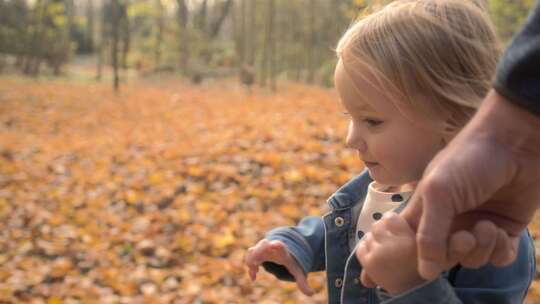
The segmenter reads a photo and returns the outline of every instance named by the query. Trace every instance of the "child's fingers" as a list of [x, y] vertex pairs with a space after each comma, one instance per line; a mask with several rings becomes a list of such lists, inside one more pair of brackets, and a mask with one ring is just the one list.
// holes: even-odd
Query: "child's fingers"
[[244, 258], [244, 263], [248, 268], [248, 272], [251, 279], [253, 282], [256, 278], [256, 274], [257, 274], [260, 263], [257, 263], [257, 261], [255, 258], [255, 253], [258, 247], [254, 246], [249, 248]]
[[250, 279], [253, 281], [257, 280], [256, 279], [256, 275], [258, 271], [259, 266], [248, 266]]
[[371, 234], [373, 238], [373, 239], [381, 241], [386, 238], [389, 234], [390, 232], [387, 226], [389, 224], [388, 223], [387, 219], [383, 217], [371, 227], [370, 235]]
[[289, 256], [285, 260], [283, 264], [295, 279], [296, 282], [301, 292], [308, 296], [312, 296], [315, 292], [308, 284], [306, 276], [303, 271], [300, 267], [295, 259], [289, 254], [286, 255]]
[[315, 292], [308, 284], [306, 276], [301, 271], [300, 269], [296, 270], [295, 270], [291, 273], [295, 279], [296, 283], [301, 292], [308, 296], [312, 296]]
[[248, 249], [244, 260], [246, 265], [248, 266], [250, 278], [254, 281], [260, 265], [264, 262], [271, 259], [271, 251], [272, 249], [271, 244], [268, 240], [264, 239], [259, 241], [256, 245]]
[[368, 243], [369, 242], [363, 241], [358, 244], [356, 251], [356, 256], [360, 263], [364, 267], [362, 270], [360, 278], [363, 285], [367, 287], [372, 288], [376, 286], [376, 285], [366, 272], [366, 264], [368, 257], [369, 251], [367, 247]]
[[498, 233], [497, 227], [490, 221], [484, 221], [486, 220], [478, 222], [473, 229], [473, 234], [476, 241], [476, 247], [472, 250], [468, 256], [461, 260], [461, 264], [465, 267], [472, 268], [478, 268], [488, 263], [495, 247]]
[[357, 258], [361, 265], [368, 253], [369, 252], [366, 246], [366, 241], [364, 240], [360, 242], [356, 248], [356, 250], [355, 254]]
[[368, 232], [361, 241], [362, 242], [358, 245], [365, 247], [366, 253], [372, 251], [373, 244], [375, 241], [375, 239], [372, 232]]
[[271, 260], [272, 256], [275, 255], [274, 245], [273, 244], [279, 241], [269, 241], [265, 239], [263, 239], [254, 247], [251, 256], [251, 260], [253, 264], [255, 264], [259, 265], [266, 261]]
[[414, 234], [414, 232], [407, 222], [403, 217], [398, 214], [394, 212], [386, 212], [381, 220], [385, 222], [386, 229], [391, 232], [395, 234], [401, 234], [405, 233], [410, 234]]
[[260, 257], [264, 250], [264, 243], [262, 243], [266, 240], [262, 240], [254, 246], [249, 248], [248, 249], [245, 257], [245, 261], [246, 265], [251, 266], [257, 266], [260, 264], [259, 259], [260, 261]]
[[252, 257], [251, 258], [252, 254], [250, 251], [252, 248], [250, 248], [245, 256], [244, 260], [244, 264], [248, 267], [248, 273], [252, 281], [253, 281], [256, 279], [256, 275], [258, 271], [258, 267], [259, 267], [254, 261]]
[[377, 286], [375, 282], [371, 279], [365, 270], [362, 270], [361, 273], [361, 279], [362, 285], [369, 288], [373, 288]]
[[293, 259], [289, 253], [284, 243], [280, 241], [276, 240], [272, 241], [270, 241], [268, 245], [268, 250], [266, 250], [266, 260], [268, 260], [281, 265], [285, 265], [288, 261]]
[[498, 227], [498, 231], [496, 244], [490, 259], [492, 264], [497, 267], [502, 267], [506, 266], [510, 264], [514, 261], [517, 254], [517, 249], [519, 241], [519, 237], [509, 237], [507, 233], [502, 229]]
[[462, 260], [466, 258], [469, 253], [476, 245], [476, 240], [473, 234], [467, 231], [456, 231], [450, 238], [449, 245], [448, 263], [446, 268], [448, 269], [456, 265]]

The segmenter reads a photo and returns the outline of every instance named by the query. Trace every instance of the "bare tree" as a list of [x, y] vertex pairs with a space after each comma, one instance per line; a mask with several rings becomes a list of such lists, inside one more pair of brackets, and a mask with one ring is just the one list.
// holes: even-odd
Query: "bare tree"
[[316, 18], [317, 14], [317, 0], [310, 0], [309, 28], [309, 42], [307, 46], [308, 50], [308, 71], [307, 82], [311, 84], [314, 82], [316, 60], [317, 36]]
[[95, 29], [94, 4], [93, 0], [87, 0], [86, 15], [87, 24], [86, 27], [86, 42], [89, 52], [94, 52], [94, 43], [95, 35], [94, 33]]
[[275, 50], [274, 24], [275, 14], [275, 0], [268, 0], [267, 14], [266, 29], [266, 34], [264, 46], [264, 50], [262, 64], [262, 72], [261, 83], [264, 87], [267, 85], [267, 79], [270, 78], [271, 91], [276, 91], [276, 83]]
[[30, 38], [29, 43], [25, 48], [25, 52], [26, 54], [24, 62], [24, 73], [33, 75], [38, 76], [40, 69], [42, 48], [40, 47], [42, 43], [43, 38], [44, 26], [44, 18], [47, 2], [47, 0], [37, 0], [35, 4], [34, 11], [32, 18], [32, 33]]
[[155, 63], [153, 64], [157, 67], [159, 67], [161, 63], [162, 48], [163, 34], [165, 19], [164, 12], [164, 8], [162, 0], [155, 0], [156, 9], [157, 13], [156, 18], [156, 40], [154, 52], [154, 59]]
[[120, 11], [119, 12], [121, 31], [122, 52], [121, 61], [121, 65], [124, 71], [128, 69], [127, 60], [130, 48], [131, 42], [131, 37], [130, 22], [129, 18], [128, 13], [129, 0], [121, 2], [119, 7]]
[[117, 92], [119, 88], [119, 61], [118, 54], [120, 39], [120, 30], [119, 26], [120, 16], [120, 7], [119, 0], [111, 0], [111, 12], [112, 16], [111, 21], [111, 31], [112, 35], [111, 48], [111, 56], [113, 71], [113, 87], [115, 92]]
[[96, 81], [100, 81], [102, 78], [103, 70], [103, 66], [105, 51], [109, 41], [109, 37], [110, 27], [107, 21], [107, 11], [110, 6], [106, 3], [102, 1], [100, 9], [100, 17], [99, 24], [100, 28], [98, 32], [99, 34], [98, 47], [97, 52]]
[[178, 8], [179, 42], [180, 46], [179, 59], [180, 67], [183, 73], [187, 75], [189, 66], [190, 56], [188, 30], [188, 24], [189, 12], [185, 0], [177, 0]]
[[[226, 0], [223, 4], [223, 8], [222, 8], [218, 17], [215, 21], [211, 26], [210, 28], [209, 35], [210, 39], [214, 39], [218, 35], [225, 20], [228, 15], [233, 3], [233, 0]], [[253, 3], [254, 0], [252, 0]]]

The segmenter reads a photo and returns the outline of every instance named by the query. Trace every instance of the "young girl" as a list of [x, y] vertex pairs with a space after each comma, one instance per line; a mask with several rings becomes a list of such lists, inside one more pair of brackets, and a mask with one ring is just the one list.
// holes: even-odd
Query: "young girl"
[[[269, 232], [264, 239], [248, 250], [245, 260], [253, 281], [260, 265], [280, 279], [296, 281], [301, 291], [309, 295], [313, 293], [306, 280], [308, 272], [327, 270], [328, 303], [522, 303], [535, 271], [535, 256], [530, 236], [525, 231], [521, 236], [516, 260], [508, 266], [497, 268], [490, 265], [475, 269], [455, 266], [432, 282], [424, 282], [416, 272], [415, 233], [399, 215], [382, 215], [390, 211], [397, 213], [404, 207], [428, 163], [467, 122], [489, 89], [499, 53], [498, 41], [488, 17], [479, 1], [451, 0], [403, 0], [394, 2], [383, 9], [362, 19], [346, 32], [336, 48], [339, 60], [335, 73], [335, 83], [342, 105], [350, 119], [346, 142], [348, 147], [356, 149], [367, 169], [342, 187], [328, 199], [331, 212], [321, 217], [306, 217], [295, 227], [280, 227]], [[367, 276], [381, 288], [366, 288]], [[367, 275], [360, 280], [362, 267]]]

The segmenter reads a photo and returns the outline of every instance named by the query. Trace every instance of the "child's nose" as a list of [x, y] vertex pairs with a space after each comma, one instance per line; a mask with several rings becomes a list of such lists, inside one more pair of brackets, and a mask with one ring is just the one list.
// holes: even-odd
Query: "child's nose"
[[346, 146], [349, 148], [355, 149], [359, 151], [360, 153], [364, 154], [367, 150], [367, 145], [364, 139], [361, 135], [359, 131], [354, 128], [354, 126], [350, 125], [349, 128], [346, 140]]
[[347, 140], [346, 142], [346, 146], [349, 148], [357, 150], [361, 153], [364, 154], [367, 150], [367, 146], [364, 140], [360, 139], [358, 139], [353, 141], [351, 140]]

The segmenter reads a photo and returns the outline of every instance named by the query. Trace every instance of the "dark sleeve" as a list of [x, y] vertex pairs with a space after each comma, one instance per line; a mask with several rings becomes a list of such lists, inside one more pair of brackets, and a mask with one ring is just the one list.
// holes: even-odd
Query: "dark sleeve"
[[456, 267], [450, 271], [448, 276], [442, 276], [435, 280], [424, 284], [397, 296], [391, 297], [382, 292], [378, 292], [379, 299], [385, 304], [426, 304], [430, 303], [451, 304], [471, 303], [480, 304], [521, 304], [524, 300], [536, 270], [534, 246], [528, 232], [524, 231], [521, 236], [517, 258], [513, 263], [505, 267], [499, 268], [489, 265], [484, 266], [478, 269], [471, 269]]
[[[325, 232], [323, 219], [320, 217], [311, 216], [302, 219], [297, 227], [280, 227], [272, 230], [264, 237], [269, 240], [280, 240], [285, 244], [288, 251], [296, 260], [306, 275], [310, 272], [325, 270], [325, 252], [324, 248]], [[294, 281], [294, 278], [284, 266], [271, 262], [264, 262], [263, 266], [265, 270], [273, 274], [279, 279], [289, 281]]]
[[519, 33], [513, 39], [498, 65], [495, 79], [493, 87], [498, 93], [514, 103], [540, 116], [540, 6], [538, 1], [534, 10]]

